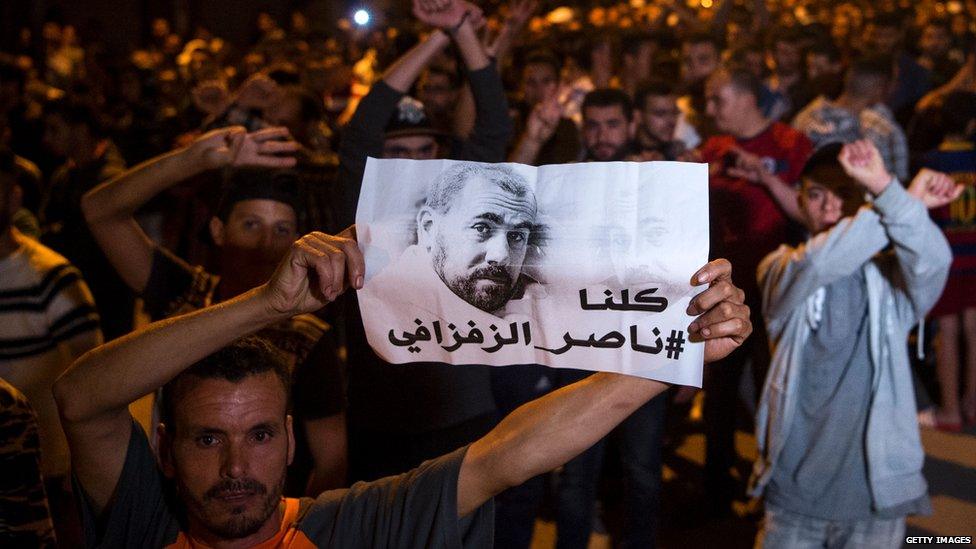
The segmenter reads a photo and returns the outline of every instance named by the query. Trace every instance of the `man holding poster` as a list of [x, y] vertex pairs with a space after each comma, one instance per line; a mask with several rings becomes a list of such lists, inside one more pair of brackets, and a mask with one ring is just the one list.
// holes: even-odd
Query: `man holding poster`
[[[540, 365], [572, 369], [551, 372], [562, 384], [578, 380], [596, 370], [623, 372], [697, 386], [701, 379], [700, 346], [690, 342], [681, 317], [694, 293], [687, 279], [707, 257], [707, 185], [704, 165], [667, 163], [591, 163], [533, 168], [521, 165], [371, 160], [367, 167], [359, 213], [359, 236], [368, 260], [366, 287], [358, 294], [368, 338], [379, 355], [394, 364], [425, 360], [453, 364]], [[627, 476], [627, 507], [635, 510], [624, 535], [648, 546], [654, 535], [654, 524], [640, 516], [654, 516], [658, 498], [664, 401], [662, 397], [645, 405], [615, 434]], [[588, 539], [603, 448], [602, 441], [565, 466], [560, 477], [558, 540]], [[530, 534], [542, 483], [535, 482], [499, 499], [496, 522], [498, 539], [520, 547]], [[597, 107], [625, 117], [630, 111], [615, 104]], [[534, 383], [528, 369], [503, 372], [507, 380], [524, 370], [524, 383]]]
[[[618, 372], [689, 385], [701, 384], [701, 346], [689, 341], [682, 316], [694, 294], [687, 278], [707, 258], [706, 175], [704, 165], [677, 163], [592, 163], [535, 167], [449, 161], [369, 160], [356, 223], [368, 266], [365, 286], [359, 297], [367, 338], [379, 355], [393, 364], [432, 360], [449, 364], [542, 364], [554, 367]], [[395, 187], [381, 184], [394, 178], [400, 183]]]
[[[233, 545], [237, 546], [280, 545], [330, 547], [489, 547], [492, 539], [492, 496], [561, 465], [600, 439], [637, 408], [668, 387], [664, 383], [603, 372], [517, 409], [483, 438], [404, 474], [325, 493], [313, 500], [280, 497], [286, 468], [293, 455], [294, 441], [284, 362], [264, 343], [244, 336], [283, 318], [322, 309], [349, 287], [363, 288], [364, 260], [351, 232], [337, 238], [315, 232], [300, 239], [290, 249], [268, 283], [218, 305], [156, 323], [86, 354], [56, 382], [54, 391], [69, 443], [88, 544], [103, 546]], [[710, 362], [726, 356], [752, 332], [742, 292], [731, 283], [731, 264], [717, 259], [688, 277], [692, 284], [706, 287], [681, 314], [697, 316], [686, 329], [702, 340], [702, 358]], [[127, 408], [132, 401], [163, 386], [166, 411], [156, 455]]]

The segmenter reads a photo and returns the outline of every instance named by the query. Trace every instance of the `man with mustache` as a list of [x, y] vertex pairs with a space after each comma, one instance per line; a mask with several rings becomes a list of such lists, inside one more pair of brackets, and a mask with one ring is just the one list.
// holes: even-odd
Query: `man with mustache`
[[[226, 302], [155, 324], [85, 355], [56, 383], [54, 391], [67, 433], [89, 544], [113, 547], [488, 547], [491, 543], [491, 498], [502, 490], [557, 467], [599, 439], [645, 401], [667, 389], [666, 383], [604, 372], [515, 410], [485, 437], [404, 474], [321, 494], [317, 499], [281, 498], [285, 469], [294, 454], [294, 439], [284, 364], [266, 344], [244, 336], [280, 320], [323, 309], [349, 287], [362, 288], [366, 268], [352, 229], [339, 238], [312, 232], [294, 243], [268, 282]], [[742, 292], [730, 282], [731, 264], [719, 259], [698, 270], [690, 282], [710, 286], [693, 300], [688, 315], [698, 315], [687, 328], [693, 339], [705, 342], [705, 362], [716, 361], [738, 347], [752, 330]], [[127, 411], [132, 400], [163, 386], [167, 407], [159, 431], [158, 465], [144, 433]]]
[[419, 246], [430, 254], [432, 266], [439, 277], [450, 290], [470, 304], [486, 312], [494, 313], [502, 309], [515, 293], [536, 215], [536, 201], [532, 191], [520, 176], [502, 167], [483, 165], [463, 165], [451, 169], [437, 180], [417, 218]]
[[[296, 163], [292, 155], [298, 147], [285, 128], [271, 128], [247, 134], [242, 126], [215, 130], [196, 139], [192, 144], [147, 161], [87, 193], [81, 203], [93, 235], [125, 282], [143, 298], [146, 310], [154, 320], [179, 315], [232, 298], [267, 281], [279, 261], [299, 233], [298, 224], [302, 207], [296, 173], [286, 169]], [[333, 389], [329, 394], [321, 394], [323, 383], [305, 383], [323, 376], [331, 382], [341, 375], [334, 345], [326, 324], [312, 315], [302, 315], [265, 328], [260, 334], [286, 355], [289, 369], [300, 391], [296, 397], [301, 409], [295, 412], [303, 428], [299, 432], [302, 449], [293, 477], [289, 479], [288, 493], [316, 492], [345, 484], [345, 427], [339, 383], [323, 384]], [[199, 266], [192, 266], [150, 239], [136, 222], [133, 214], [153, 197], [199, 173], [219, 168], [225, 169], [225, 189], [210, 224], [210, 234], [219, 251], [218, 271], [211, 274]], [[328, 441], [328, 446], [305, 448], [306, 434], [309, 440]]]

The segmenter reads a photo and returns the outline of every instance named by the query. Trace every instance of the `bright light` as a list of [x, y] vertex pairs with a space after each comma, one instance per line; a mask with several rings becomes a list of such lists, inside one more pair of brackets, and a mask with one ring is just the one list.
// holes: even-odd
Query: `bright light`
[[368, 11], [364, 9], [360, 9], [355, 12], [353, 16], [354, 22], [358, 25], [363, 26], [369, 23], [370, 19], [370, 15]]
[[710, 0], [701, 0], [701, 5], [702, 7], [707, 9], [712, 7], [714, 1]]

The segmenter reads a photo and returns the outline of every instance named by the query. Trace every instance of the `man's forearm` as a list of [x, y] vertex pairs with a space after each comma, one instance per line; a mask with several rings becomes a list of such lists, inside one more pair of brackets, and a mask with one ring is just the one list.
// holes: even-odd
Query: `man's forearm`
[[407, 93], [427, 65], [428, 65], [432, 58], [448, 45], [450, 39], [443, 31], [435, 30], [422, 41], [412, 48], [384, 72], [382, 79], [393, 89], [401, 93]]
[[486, 53], [482, 44], [470, 20], [465, 20], [457, 31], [452, 35], [457, 45], [465, 64], [469, 71], [476, 71], [484, 68], [489, 65], [491, 60]]
[[802, 219], [798, 204], [798, 193], [796, 189], [787, 184], [774, 174], [765, 176], [764, 183], [771, 196], [780, 208], [792, 221], [800, 223]]
[[598, 373], [522, 406], [505, 418], [496, 428], [473, 444], [466, 455], [459, 484], [459, 516], [472, 511], [493, 495], [561, 465], [578, 455], [598, 441], [645, 403], [669, 387], [661, 382], [613, 373]]
[[186, 179], [202, 171], [201, 164], [188, 155], [188, 149], [177, 149], [146, 161], [89, 191], [82, 199], [82, 208], [89, 224], [94, 225], [105, 220], [119, 220], [133, 216], [137, 210], [161, 192]]
[[156, 390], [192, 364], [239, 338], [284, 317], [271, 311], [263, 298], [264, 286], [254, 289], [232, 300], [182, 316], [156, 322], [143, 329], [111, 342], [85, 354], [56, 382], [54, 390], [62, 415], [67, 422], [80, 423], [123, 409], [133, 401]]

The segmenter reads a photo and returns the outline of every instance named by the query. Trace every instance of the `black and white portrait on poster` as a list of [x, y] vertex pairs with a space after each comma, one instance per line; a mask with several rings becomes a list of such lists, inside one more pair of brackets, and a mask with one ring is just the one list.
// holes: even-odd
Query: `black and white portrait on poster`
[[707, 167], [702, 164], [667, 162], [609, 162], [533, 167], [517, 164], [488, 164], [442, 160], [368, 160], [356, 219], [358, 238], [366, 259], [367, 275], [359, 300], [369, 344], [390, 363], [423, 362], [502, 365], [530, 364], [624, 373], [673, 383], [700, 386], [704, 346], [689, 341], [687, 309], [690, 299], [702, 289], [690, 286], [691, 277], [708, 259]]

